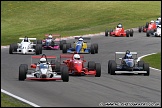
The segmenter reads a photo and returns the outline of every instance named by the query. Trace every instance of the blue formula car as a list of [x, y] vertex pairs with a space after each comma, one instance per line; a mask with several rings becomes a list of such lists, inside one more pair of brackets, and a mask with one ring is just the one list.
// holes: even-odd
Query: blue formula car
[[89, 53], [93, 54], [98, 53], [98, 44], [97, 43], [91, 44], [91, 38], [87, 37], [75, 37], [75, 41], [76, 40], [73, 44], [69, 43], [63, 44], [62, 54], [63, 53], [75, 53], [73, 52], [80, 54], [91, 54]]
[[[124, 56], [125, 52], [115, 52], [115, 60], [109, 60], [108, 63], [108, 74], [112, 75], [121, 74], [143, 74], [145, 76], [149, 76], [150, 73], [149, 64], [144, 62], [145, 61], [137, 61], [137, 52], [129, 52], [131, 53], [127, 55], [130, 55], [125, 58], [119, 58], [120, 61], [117, 61], [117, 55], [123, 54]], [[134, 58], [133, 56], [134, 54]]]

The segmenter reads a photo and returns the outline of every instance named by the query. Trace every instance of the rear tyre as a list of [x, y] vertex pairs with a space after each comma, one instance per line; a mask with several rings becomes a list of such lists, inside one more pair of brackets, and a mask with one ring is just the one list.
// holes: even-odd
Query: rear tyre
[[96, 65], [94, 61], [89, 61], [88, 64], [88, 70], [95, 70]]
[[51, 65], [52, 68], [53, 73], [55, 70], [55, 66], [54, 66], [56, 62], [55, 60], [51, 60], [51, 62], [50, 62], [52, 66]]
[[40, 53], [40, 48], [39, 44], [36, 44], [35, 51], [36, 55], [39, 55]]
[[144, 27], [148, 28], [149, 23], [147, 22], [146, 21], [146, 26]]
[[108, 74], [110, 74], [111, 62], [114, 60], [109, 60], [108, 63]]
[[98, 53], [98, 44], [96, 42], [94, 45], [95, 53]]
[[115, 75], [116, 73], [115, 72], [117, 65], [115, 61], [112, 61], [110, 67], [110, 73], [111, 75]]
[[66, 44], [66, 40], [62, 40], [61, 42], [60, 40], [60, 50], [64, 49], [63, 48], [63, 44]]
[[37, 44], [41, 44], [42, 46], [42, 40], [37, 40]]
[[60, 72], [60, 62], [56, 61], [55, 64], [55, 72]]
[[109, 35], [112, 36], [112, 34], [111, 34], [113, 31], [113, 29], [110, 29]]
[[150, 72], [149, 64], [148, 63], [144, 63], [144, 66], [143, 64], [144, 71], [148, 72], [143, 74], [145, 75], [143, 76], [149, 76]]
[[67, 48], [66, 44], [63, 44], [62, 54], [63, 53], [67, 53]]
[[69, 78], [68, 67], [63, 67], [61, 77], [63, 81], [64, 82], [68, 82], [69, 80]]
[[126, 29], [126, 37], [129, 37], [129, 33], [130, 34], [128, 29], [127, 31]]
[[144, 63], [144, 61], [138, 61], [138, 67], [143, 67]]
[[96, 63], [95, 65], [96, 73], [95, 77], [100, 77], [101, 75], [101, 64], [100, 63]]
[[53, 47], [54, 47], [55, 44], [53, 40], [51, 43], [52, 48]]
[[141, 25], [138, 30], [139, 32], [140, 34], [142, 30], [142, 29]]
[[95, 54], [95, 49], [93, 44], [91, 44], [91, 48], [90, 51], [91, 49], [91, 54]]
[[105, 36], [108, 36], [108, 30], [106, 28], [105, 32]]
[[9, 54], [13, 54], [14, 49], [14, 45], [12, 44], [10, 44], [9, 50]]
[[150, 35], [150, 31], [148, 29], [146, 32], [146, 36], [149, 37]]
[[133, 37], [133, 33], [134, 33], [133, 29], [130, 29], [130, 37]]
[[71, 43], [67, 43], [66, 46], [67, 49], [71, 48]]

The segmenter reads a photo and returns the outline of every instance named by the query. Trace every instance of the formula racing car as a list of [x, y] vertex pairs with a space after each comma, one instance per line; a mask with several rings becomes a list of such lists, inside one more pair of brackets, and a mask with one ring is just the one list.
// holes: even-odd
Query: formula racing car
[[147, 31], [146, 36], [148, 37], [152, 36], [157, 37], [161, 37], [161, 25], [158, 25], [156, 31], [153, 30]]
[[117, 26], [115, 30], [111, 29], [109, 32], [107, 28], [105, 31], [105, 36], [109, 36], [120, 37], [130, 37], [128, 36], [133, 37], [133, 33], [134, 33], [133, 29], [128, 30], [124, 30], [124, 27], [119, 27]]
[[[43, 40], [42, 41], [42, 45], [43, 49], [56, 50], [60, 49], [61, 51], [64, 43], [65, 45], [66, 41], [67, 40], [61, 40], [61, 35], [59, 34], [45, 34], [46, 37], [48, 37]], [[58, 37], [60, 38], [57, 38]]]
[[[71, 75], [77, 75], [79, 76], [92, 75], [96, 77], [100, 77], [101, 75], [101, 65], [100, 63], [96, 63], [93, 61], [89, 61], [87, 67], [84, 66], [84, 64], [86, 61], [85, 59], [84, 61], [84, 56], [82, 55], [76, 54], [76, 53], [74, 54], [61, 54], [60, 57], [61, 68], [62, 72], [64, 70], [68, 70], [70, 76]], [[67, 60], [63, 60], [64, 57]]]
[[[108, 74], [114, 75], [117, 74], [125, 74], [123, 73], [127, 74], [125, 73], [130, 74], [144, 74], [145, 76], [149, 76], [150, 71], [149, 66], [149, 64], [148, 63], [144, 63], [144, 61], [138, 61], [138, 62], [136, 61], [137, 57], [137, 52], [130, 52], [129, 56], [125, 58], [119, 58], [120, 61], [117, 62], [117, 55], [125, 54], [125, 52], [115, 52], [115, 60], [109, 60], [108, 63]], [[132, 55], [136, 56], [135, 57], [134, 59]]]
[[[22, 54], [36, 54], [37, 55], [42, 54], [42, 47], [39, 39], [38, 41], [36, 38], [30, 38], [27, 37], [23, 38], [18, 38], [23, 41], [20, 42], [22, 43], [16, 43], [10, 44], [9, 49], [9, 54], [17, 53]], [[31, 40], [34, 40], [34, 42], [31, 42]]]
[[151, 19], [150, 23], [146, 22], [146, 25], [142, 27], [141, 25], [138, 30], [140, 34], [142, 31], [147, 33], [151, 31], [156, 31], [157, 25], [156, 27], [156, 23], [152, 20]]
[[63, 53], [72, 53], [76, 52], [80, 54], [89, 54], [89, 53], [93, 54], [98, 53], [98, 44], [97, 43], [91, 44], [91, 38], [89, 37], [75, 37], [75, 42], [72, 43], [74, 44], [69, 43], [63, 44], [62, 54]]
[[[56, 56], [47, 56], [44, 54], [41, 56], [31, 56], [31, 69], [28, 69], [28, 65], [26, 64], [21, 64], [19, 67], [19, 79], [20, 81], [29, 80], [44, 80], [42, 81], [51, 80], [63, 80], [63, 82], [68, 82], [69, 80], [69, 75], [68, 70], [63, 70], [61, 71], [61, 75], [59, 75], [56, 73], [60, 71], [60, 64], [59, 62], [59, 66], [56, 60]], [[32, 59], [40, 59], [40, 61], [36, 63], [32, 61], [34, 60]], [[48, 61], [48, 59], [51, 59], [51, 62]]]

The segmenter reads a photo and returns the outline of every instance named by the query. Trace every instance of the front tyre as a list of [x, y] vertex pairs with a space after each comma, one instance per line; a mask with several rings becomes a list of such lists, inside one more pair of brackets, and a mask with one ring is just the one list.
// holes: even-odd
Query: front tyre
[[64, 82], [68, 82], [69, 80], [69, 78], [68, 67], [63, 67], [61, 77], [63, 81]]

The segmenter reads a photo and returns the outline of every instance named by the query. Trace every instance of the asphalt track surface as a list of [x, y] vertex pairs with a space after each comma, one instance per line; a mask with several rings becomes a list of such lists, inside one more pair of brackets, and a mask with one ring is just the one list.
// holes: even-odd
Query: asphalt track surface
[[[88, 61], [93, 61], [101, 63], [101, 77], [85, 76], [69, 76], [69, 82], [55, 81], [44, 81], [46, 82], [38, 81], [19, 81], [18, 79], [19, 65], [24, 63], [30, 65], [31, 59], [31, 55], [9, 54], [8, 48], [1, 49], [1, 88], [13, 94], [25, 99], [38, 105], [42, 107], [98, 107], [101, 102], [104, 107], [106, 102], [139, 102], [137, 103], [145, 102], [151, 102], [155, 103], [157, 102], [161, 104], [161, 71], [154, 70], [150, 69], [150, 76], [136, 75], [111, 75], [107, 73], [108, 60], [112, 60], [115, 56], [115, 52], [121, 51], [125, 51], [128, 49], [133, 52], [138, 52], [138, 57], [144, 55], [151, 53], [161, 52], [161, 38], [157, 37], [146, 37], [146, 33], [139, 33], [135, 31], [133, 37], [105, 37], [104, 35], [96, 36], [92, 37], [92, 43], [98, 43], [99, 47], [99, 54], [84, 54], [85, 59], [88, 63]], [[56, 55], [58, 58], [61, 53], [61, 50], [43, 50], [43, 53], [47, 55]]]

